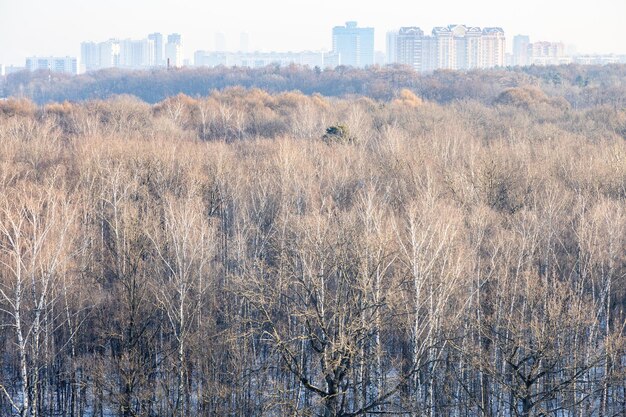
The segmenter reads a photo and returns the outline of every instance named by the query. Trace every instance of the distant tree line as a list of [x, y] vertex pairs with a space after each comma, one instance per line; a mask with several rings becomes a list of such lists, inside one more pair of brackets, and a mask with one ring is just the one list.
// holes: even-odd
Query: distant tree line
[[129, 95], [38, 105], [24, 98], [0, 101], [0, 416], [173, 416], [522, 416], [617, 416], [626, 414], [626, 109], [608, 103], [576, 109], [566, 97], [551, 94], [545, 84], [506, 85], [486, 98], [438, 104], [407, 87], [380, 100], [364, 97], [341, 98], [291, 92], [272, 93], [259, 89], [227, 88], [199, 97], [178, 94], [150, 104]]
[[408, 88], [422, 98], [442, 104], [458, 100], [476, 100], [489, 104], [505, 88], [532, 85], [540, 88], [551, 96], [562, 97], [576, 108], [604, 105], [623, 106], [626, 99], [626, 65], [584, 66], [573, 65], [552, 67], [530, 67], [462, 72], [440, 70], [430, 74], [420, 74], [404, 66], [373, 67], [366, 69], [343, 67], [323, 70], [293, 65], [288, 67], [270, 66], [255, 69], [238, 67], [188, 68], [174, 70], [128, 71], [113, 69], [72, 76], [41, 71], [33, 73], [26, 71], [8, 75], [2, 87], [5, 96], [29, 98], [39, 104], [54, 102], [105, 99], [115, 95], [129, 94], [152, 104], [181, 93], [193, 97], [205, 97], [213, 91], [232, 87], [257, 88], [273, 93], [292, 91], [296, 90], [308, 95], [315, 94], [338, 97], [363, 96], [378, 100], [391, 100], [400, 90]]

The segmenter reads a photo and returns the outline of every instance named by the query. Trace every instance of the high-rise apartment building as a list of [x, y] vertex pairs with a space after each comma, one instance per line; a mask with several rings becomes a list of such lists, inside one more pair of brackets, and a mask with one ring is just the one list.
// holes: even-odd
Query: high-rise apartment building
[[44, 70], [61, 73], [74, 74], [78, 74], [78, 65], [77, 58], [68, 56], [64, 57], [40, 57], [35, 56], [26, 58], [26, 69], [31, 71]]
[[165, 55], [166, 65], [169, 67], [180, 67], [183, 65], [182, 44], [182, 38], [180, 34], [175, 33], [168, 35], [167, 39], [167, 43], [165, 47]]
[[411, 66], [418, 71], [432, 71], [436, 69], [469, 70], [479, 68], [488, 68], [504, 65], [505, 43], [504, 32], [499, 28], [488, 28], [470, 27], [463, 25], [451, 25], [444, 27], [435, 27], [429, 37], [418, 27], [404, 27], [394, 34], [388, 34], [388, 50], [394, 51], [389, 55], [393, 57], [392, 63], [399, 63]]
[[82, 73], [99, 69], [100, 68], [99, 61], [99, 44], [94, 42], [82, 42], [81, 45], [81, 57], [80, 72]]
[[119, 66], [129, 69], [137, 69], [153, 67], [155, 64], [155, 60], [154, 56], [155, 52], [154, 41], [149, 39], [135, 40], [128, 39], [119, 41], [119, 51], [120, 55]]
[[498, 27], [483, 28], [481, 41], [482, 45], [482, 60], [481, 67], [486, 68], [501, 67], [505, 66], [506, 41], [503, 29]]
[[147, 39], [139, 40], [123, 39], [125, 40], [112, 39], [102, 42], [83, 42], [81, 45], [81, 72], [85, 72], [109, 68], [119, 67], [130, 69], [139, 69], [154, 66], [154, 45], [153, 41]]
[[527, 49], [529, 64], [532, 65], [558, 65], [567, 64], [572, 62], [572, 58], [566, 55], [565, 50], [565, 45], [560, 42], [535, 42], [533, 43], [529, 43]]
[[397, 56], [397, 50], [398, 46], [397, 46], [399, 31], [390, 31], [386, 33], [386, 64], [400, 63], [400, 62]]
[[332, 35], [332, 39], [333, 51], [339, 55], [340, 64], [355, 67], [366, 67], [374, 64], [374, 28], [359, 28], [356, 22], [347, 22], [345, 26], [337, 26], [333, 28]]
[[148, 40], [151, 40], [154, 44], [154, 65], [159, 66], [164, 65], [164, 60], [163, 58], [164, 52], [163, 35], [160, 33], [153, 33], [148, 35]]
[[402, 27], [398, 32], [389, 37], [395, 44], [387, 46], [393, 56], [394, 62], [410, 66], [418, 71], [423, 71], [423, 54], [424, 32], [418, 27]]
[[463, 32], [462, 36], [464, 44], [462, 57], [457, 52], [457, 64], [458, 68], [471, 70], [472, 69], [483, 68], [483, 65], [481, 61], [483, 54], [483, 37], [482, 30], [478, 27], [467, 27], [463, 26]]
[[516, 35], [513, 39], [513, 62], [512, 62], [514, 66], [525, 66], [529, 64], [528, 47], [530, 43], [530, 38], [526, 35]]
[[115, 39], [110, 39], [110, 40], [103, 42], [99, 44], [99, 68], [105, 68], [120, 67], [120, 45], [119, 40]]
[[437, 44], [437, 55], [438, 55], [436, 67], [444, 69], [466, 70], [486, 67], [482, 63], [483, 56], [484, 32], [481, 28], [462, 25], [450, 25], [446, 27], [440, 27], [433, 29], [433, 35]]
[[437, 59], [436, 64], [436, 68], [441, 69], [457, 69], [456, 62], [456, 56], [455, 41], [451, 27], [435, 27], [432, 31], [432, 35], [435, 41], [433, 46], [436, 48], [436, 52]]

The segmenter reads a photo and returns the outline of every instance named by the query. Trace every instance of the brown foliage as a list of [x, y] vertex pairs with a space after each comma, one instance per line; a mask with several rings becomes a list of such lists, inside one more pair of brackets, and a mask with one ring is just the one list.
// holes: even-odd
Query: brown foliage
[[332, 99], [293, 92], [277, 94], [239, 88], [213, 92], [206, 99], [177, 95], [152, 106], [126, 95], [109, 100], [45, 105], [40, 114], [27, 102], [9, 108], [31, 107], [1, 118], [0, 142], [0, 412], [78, 415], [91, 409], [96, 414], [234, 416], [413, 414], [462, 415], [550, 415], [555, 408], [574, 415], [620, 414], [623, 406], [626, 215], [626, 144], [619, 133], [625, 119], [622, 110], [604, 108], [558, 111], [560, 105], [536, 89], [518, 88], [505, 91], [494, 108], [471, 100], [442, 106], [405, 91], [392, 103], [363, 98]]
[[13, 117], [17, 116], [26, 117], [32, 117], [36, 114], [37, 109], [36, 105], [31, 101], [27, 99], [21, 98], [11, 98], [4, 100], [0, 100], [0, 115], [6, 117]]
[[498, 95], [495, 101], [495, 104], [510, 105], [526, 109], [531, 109], [536, 108], [542, 105], [546, 105], [558, 110], [566, 110], [570, 108], [569, 103], [561, 97], [553, 98], [548, 97], [541, 89], [531, 86], [508, 88]]

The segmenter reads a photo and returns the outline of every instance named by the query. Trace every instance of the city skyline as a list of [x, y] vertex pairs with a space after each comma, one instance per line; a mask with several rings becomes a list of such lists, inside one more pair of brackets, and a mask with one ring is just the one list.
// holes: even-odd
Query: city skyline
[[[240, 50], [235, 52], [225, 51], [223, 34], [216, 33], [215, 50], [195, 50], [192, 60], [182, 58], [183, 44], [182, 35], [178, 33], [164, 35], [158, 32], [152, 33], [141, 39], [110, 39], [100, 42], [82, 41], [80, 57], [31, 56], [26, 58], [25, 69], [32, 71], [45, 70], [75, 74], [110, 68], [133, 70], [190, 66], [199, 67], [232, 66], [256, 68], [271, 65], [284, 66], [294, 64], [320, 68], [334, 68], [339, 65], [364, 68], [373, 65], [398, 64], [407, 65], [419, 72], [428, 72], [440, 69], [466, 70], [529, 65], [595, 64], [626, 63], [626, 55], [598, 55], [572, 54], [562, 42], [540, 41], [530, 42], [531, 38], [525, 34], [512, 36], [512, 53], [507, 53], [507, 35], [501, 27], [483, 27], [451, 24], [432, 28], [430, 34], [415, 26], [402, 28], [386, 33], [386, 47], [384, 52], [376, 52], [373, 47], [374, 28], [360, 27], [356, 21], [348, 21], [345, 25], [332, 27], [333, 47], [331, 51], [249, 51], [247, 47], [249, 39], [246, 33], [240, 34]], [[15, 66], [4, 68], [0, 63], [0, 75], [12, 74], [25, 68]]]
[[[317, 2], [307, 1], [299, 3], [297, 8], [283, 0], [271, 0], [262, 4], [244, 2], [236, 0], [224, 4], [208, 5], [189, 0], [177, 2], [165, 0], [125, 2], [114, 0], [104, 3], [86, 3], [76, 0], [59, 0], [55, 2], [24, 0], [20, 2], [0, 2], [0, 63], [7, 65], [22, 65], [26, 56], [79, 56], [81, 41], [101, 41], [114, 37], [120, 39], [144, 37], [148, 32], [181, 33], [185, 38], [184, 59], [191, 59], [195, 50], [211, 49], [214, 44], [216, 33], [221, 33], [228, 42], [227, 50], [235, 51], [241, 42], [241, 34], [245, 32], [250, 50], [269, 51], [326, 50], [332, 49], [332, 39], [327, 29], [354, 20], [362, 26], [375, 28], [375, 51], [385, 51], [385, 33], [406, 26], [418, 26], [424, 29], [438, 26], [443, 22], [477, 25], [483, 27], [501, 26], [510, 37], [520, 33], [528, 35], [534, 39], [575, 44], [581, 53], [626, 53], [626, 28], [620, 23], [620, 16], [626, 15], [626, 4], [617, 4], [609, 0], [597, 0], [592, 9], [529, 0], [522, 5], [515, 4], [504, 8], [501, 1], [479, 0], [469, 5], [456, 1], [445, 5], [425, 5], [413, 16], [404, 3], [392, 0], [377, 8], [363, 6], [352, 0], [336, 4], [323, 0]], [[296, 35], [282, 36], [283, 30]], [[511, 51], [511, 42], [507, 42], [507, 50]]]

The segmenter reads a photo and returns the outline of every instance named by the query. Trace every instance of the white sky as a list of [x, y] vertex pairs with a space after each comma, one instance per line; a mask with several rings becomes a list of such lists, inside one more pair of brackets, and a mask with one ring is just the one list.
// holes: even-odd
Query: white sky
[[22, 65], [27, 55], [79, 55], [81, 40], [101, 41], [111, 38], [144, 38], [150, 32], [182, 33], [185, 58], [190, 58], [197, 49], [214, 49], [216, 32], [225, 33], [228, 49], [239, 48], [239, 34], [244, 31], [250, 35], [250, 48], [269, 51], [331, 49], [331, 28], [348, 20], [357, 20], [360, 26], [374, 26], [376, 31], [376, 50], [384, 50], [385, 31], [402, 26], [419, 26], [427, 32], [433, 27], [456, 23], [478, 26], [502, 26], [507, 34], [509, 49], [513, 35], [522, 33], [530, 35], [532, 41], [544, 40], [559, 41], [576, 45], [579, 52], [626, 53], [626, 0], [518, 0], [513, 2], [505, 0], [299, 0], [225, 0], [74, 0], [0, 0], [0, 63]]

